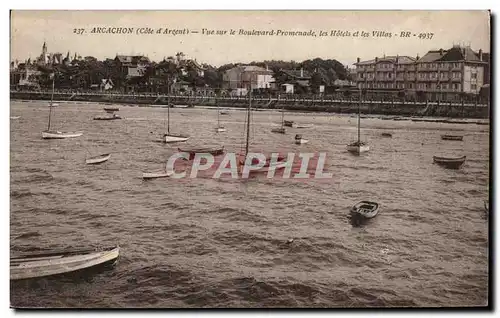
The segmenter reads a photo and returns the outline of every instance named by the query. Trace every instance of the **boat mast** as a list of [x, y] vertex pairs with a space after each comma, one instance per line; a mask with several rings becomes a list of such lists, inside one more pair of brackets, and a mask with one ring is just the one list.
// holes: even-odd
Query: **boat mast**
[[217, 120], [217, 128], [221, 127], [220, 126], [220, 115], [219, 104], [216, 98], [217, 108], [217, 115], [218, 113]]
[[53, 75], [52, 88], [51, 101], [49, 105], [49, 115], [48, 126], [47, 131], [50, 131], [51, 121], [51, 116], [53, 104], [53, 99], [55, 87], [55, 72], [51, 75]]
[[284, 107], [283, 105], [282, 112], [282, 123], [281, 127], [284, 128]]
[[359, 97], [358, 110], [358, 146], [360, 142], [360, 119], [361, 111], [360, 113], [361, 99], [362, 95], [361, 92], [361, 88], [360, 91]]
[[250, 87], [249, 97], [249, 101], [247, 115], [247, 125], [246, 140], [245, 157], [245, 161], [246, 159], [247, 154], [248, 156], [249, 148], [250, 128], [250, 119], [251, 105], [252, 91]]
[[167, 102], [168, 100], [167, 111], [167, 134], [170, 134], [170, 108], [171, 106], [170, 101], [170, 97], [169, 95]]

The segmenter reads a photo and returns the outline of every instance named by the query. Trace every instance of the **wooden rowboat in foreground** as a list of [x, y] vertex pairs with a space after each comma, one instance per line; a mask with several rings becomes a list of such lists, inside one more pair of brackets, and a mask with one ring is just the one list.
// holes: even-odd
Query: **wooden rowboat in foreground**
[[450, 169], [459, 169], [463, 166], [464, 162], [465, 164], [466, 156], [464, 156], [456, 158], [445, 157], [433, 156], [433, 162], [440, 165]]
[[74, 272], [99, 266], [110, 265], [115, 265], [119, 257], [119, 246], [107, 247], [109, 248], [95, 249], [77, 250], [62, 252], [57, 252], [37, 254], [29, 254], [10, 258], [10, 280], [17, 280], [42, 277], [50, 276]]

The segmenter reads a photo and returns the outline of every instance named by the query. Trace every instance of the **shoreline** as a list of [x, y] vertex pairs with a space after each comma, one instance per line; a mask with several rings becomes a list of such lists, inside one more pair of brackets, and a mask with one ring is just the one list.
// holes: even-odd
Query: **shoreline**
[[[237, 109], [245, 109], [248, 105], [248, 97], [217, 97], [195, 96], [171, 96], [147, 94], [112, 94], [90, 93], [65, 93], [55, 92], [54, 97], [54, 103], [86, 103], [117, 104], [144, 107], [166, 107], [169, 103], [186, 106], [189, 108], [214, 107]], [[361, 103], [360, 111], [362, 115], [376, 115], [406, 117], [422, 117], [468, 119], [489, 119], [489, 105], [470, 103], [409, 102], [401, 101], [382, 101], [368, 100]], [[283, 109], [290, 112], [316, 113], [321, 112], [327, 113], [348, 114], [358, 113], [358, 101], [346, 99], [342, 100], [305, 98], [263, 98], [257, 97], [252, 100], [252, 106], [258, 111]], [[10, 99], [18, 101], [50, 101], [51, 92], [10, 92]]]

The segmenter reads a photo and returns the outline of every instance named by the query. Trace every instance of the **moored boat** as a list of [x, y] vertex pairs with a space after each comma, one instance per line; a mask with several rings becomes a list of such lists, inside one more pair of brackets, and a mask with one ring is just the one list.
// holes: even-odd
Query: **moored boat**
[[440, 165], [450, 169], [459, 169], [462, 167], [466, 160], [466, 156], [458, 157], [454, 158], [446, 157], [433, 156], [433, 162]]
[[143, 173], [142, 177], [145, 181], [146, 180], [161, 178], [166, 178], [171, 176], [172, 175], [164, 171], [160, 171], [162, 172], [149, 172]]
[[217, 127], [215, 128], [215, 132], [226, 132], [226, 128], [222, 126]]
[[179, 153], [180, 152], [184, 152], [189, 153], [189, 160], [195, 159], [194, 158], [197, 153], [200, 154], [210, 154], [214, 156], [220, 155], [225, 153], [224, 147], [219, 147], [221, 148], [200, 148], [184, 149], [178, 148]]
[[163, 140], [165, 143], [184, 142], [188, 140], [189, 138], [189, 136], [180, 135], [172, 134], [168, 134], [168, 133], [163, 135]]
[[370, 148], [365, 142], [357, 141], [347, 145], [347, 151], [352, 153], [359, 154], [366, 152], [367, 152], [371, 149]]
[[43, 139], [61, 139], [78, 137], [82, 135], [84, 133], [82, 132], [64, 132], [49, 130], [51, 131], [47, 130], [41, 133]]
[[392, 137], [392, 134], [390, 133], [382, 133], [381, 136], [384, 137]]
[[102, 265], [114, 265], [119, 257], [119, 246], [108, 247], [110, 248], [80, 250], [35, 254], [30, 254], [10, 258], [10, 280], [16, 280], [43, 277], [69, 273]]
[[379, 207], [378, 203], [369, 201], [360, 201], [351, 208], [350, 211], [351, 215], [361, 216], [362, 217], [367, 218], [371, 218], [375, 217], [378, 213], [379, 211]]
[[298, 134], [295, 137], [295, 143], [300, 145], [301, 144], [305, 144], [309, 142], [309, 140], [303, 138], [302, 135]]
[[297, 124], [293, 127], [295, 128], [300, 129], [302, 129], [310, 128], [314, 125], [308, 124]]
[[104, 107], [104, 110], [107, 112], [114, 112], [119, 111], [119, 108], [117, 107], [113, 107], [109, 106], [111, 107]]
[[286, 120], [284, 122], [284, 126], [291, 127], [293, 127], [294, 121], [290, 121]]
[[110, 157], [110, 154], [102, 154], [100, 155], [91, 157], [86, 159], [86, 164], [100, 164], [107, 161]]
[[115, 114], [111, 115], [113, 116], [97, 116], [92, 119], [96, 120], [115, 120], [122, 119], [121, 117]]
[[271, 131], [271, 132], [276, 133], [284, 134], [286, 133], [286, 129], [283, 127], [279, 127], [281, 128], [273, 128]]
[[444, 140], [448, 140], [461, 141], [463, 140], [463, 136], [461, 135], [441, 135], [441, 139]]

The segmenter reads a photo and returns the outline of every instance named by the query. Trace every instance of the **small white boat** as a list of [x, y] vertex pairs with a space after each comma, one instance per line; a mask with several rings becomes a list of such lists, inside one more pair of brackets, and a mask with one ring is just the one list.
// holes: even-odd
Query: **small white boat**
[[100, 155], [89, 158], [86, 159], [86, 164], [100, 164], [107, 161], [110, 158], [110, 154], [103, 154], [101, 155]]
[[10, 119], [13, 120], [18, 119], [21, 117], [19, 116], [11, 116]]
[[51, 131], [43, 131], [42, 134], [42, 138], [45, 139], [61, 139], [78, 137], [84, 134], [82, 133], [84, 132], [69, 132]]
[[67, 252], [61, 252], [38, 254], [33, 254], [10, 258], [10, 280], [16, 280], [43, 277], [73, 272], [80, 270], [86, 269], [100, 265], [113, 265], [117, 262], [119, 255], [119, 246], [114, 246], [109, 248], [105, 248], [100, 250], [79, 250]]
[[223, 110], [218, 113], [221, 115], [228, 115], [229, 113], [230, 112], [226, 111]]
[[367, 201], [360, 201], [360, 202], [356, 204], [352, 207], [350, 211], [351, 215], [355, 215], [360, 216], [366, 218], [371, 218], [375, 217], [378, 213], [379, 211], [379, 207], [378, 203]]
[[360, 154], [366, 152], [367, 152], [371, 149], [370, 148], [365, 142], [357, 142], [359, 141], [347, 145], [347, 151], [351, 152], [352, 153]]
[[216, 127], [215, 130], [217, 132], [226, 132], [226, 128], [221, 126], [222, 127]]
[[172, 175], [164, 171], [161, 172], [157, 172], [143, 173], [142, 179], [146, 180], [161, 178], [166, 178], [171, 176]]
[[49, 105], [47, 106], [52, 107], [56, 107], [60, 105], [57, 103], [49, 103]]
[[189, 138], [188, 136], [169, 134], [164, 134], [163, 139], [165, 143], [186, 142]]
[[295, 143], [300, 145], [301, 144], [305, 144], [309, 142], [309, 140], [303, 138], [302, 135], [297, 134], [295, 137]]

